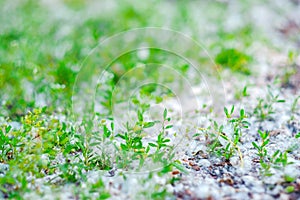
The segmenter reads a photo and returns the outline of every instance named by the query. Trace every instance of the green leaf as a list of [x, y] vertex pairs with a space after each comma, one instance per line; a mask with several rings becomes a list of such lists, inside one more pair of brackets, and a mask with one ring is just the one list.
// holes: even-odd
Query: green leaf
[[285, 190], [287, 193], [291, 193], [294, 192], [295, 189], [294, 186], [287, 186]]
[[227, 117], [228, 119], [229, 117], [228, 109], [225, 107], [224, 108], [224, 112]]
[[160, 171], [160, 173], [165, 174], [171, 172], [173, 167], [173, 164], [170, 164], [166, 166]]
[[145, 122], [143, 126], [145, 128], [149, 128], [154, 126], [155, 124], [155, 122]]
[[269, 139], [267, 139], [267, 140], [263, 142], [262, 147], [264, 147], [269, 143]]
[[197, 137], [201, 135], [200, 133], [197, 133], [193, 135], [193, 137]]
[[235, 108], [234, 105], [233, 105], [231, 109], [230, 115], [231, 114], [233, 114]]
[[224, 135], [220, 135], [220, 137], [221, 137], [227, 141], [228, 141], [228, 137]]
[[254, 142], [252, 142], [252, 144], [256, 149], [260, 151], [260, 147]]
[[145, 151], [147, 154], [150, 150], [150, 146], [147, 146], [146, 150]]
[[240, 117], [243, 118], [244, 118], [245, 114], [245, 110], [243, 109], [241, 109], [240, 112]]
[[5, 132], [8, 133], [12, 128], [9, 124], [5, 129]]
[[113, 132], [114, 128], [114, 123], [112, 121], [111, 125], [111, 129]]
[[173, 125], [168, 125], [164, 128], [167, 129], [169, 129], [173, 127]]
[[214, 129], [217, 130], [218, 128], [218, 124], [215, 120], [213, 124], [214, 124]]
[[228, 151], [231, 145], [232, 144], [228, 143], [225, 148], [226, 151]]
[[110, 132], [107, 127], [106, 128], [106, 124], [103, 128], [103, 133], [106, 138], [109, 138], [111, 134], [111, 130]]
[[116, 137], [119, 137], [125, 140], [126, 139], [125, 135], [119, 134], [117, 134]]
[[263, 132], [260, 130], [258, 130], [258, 132], [261, 138], [263, 138]]
[[164, 143], [170, 142], [170, 139], [164, 139], [163, 142]]
[[252, 125], [251, 124], [250, 122], [244, 120], [243, 122], [242, 120], [242, 123], [248, 126]]
[[149, 146], [153, 147], [157, 147], [157, 145], [153, 143], [148, 143]]
[[284, 103], [286, 101], [284, 100], [277, 100], [278, 103]]
[[97, 199], [102, 200], [104, 200], [109, 198], [110, 197], [111, 197], [110, 193], [106, 192], [100, 192], [99, 198]]
[[265, 163], [261, 160], [260, 161], [260, 166], [261, 164], [262, 168], [267, 169], [270, 167], [269, 165]]
[[124, 150], [128, 150], [128, 147], [126, 145], [122, 144], [120, 144], [121, 149]]
[[295, 178], [287, 175], [286, 176], [285, 174], [284, 179], [286, 182], [291, 182], [295, 181]]
[[138, 119], [141, 123], [143, 120], [143, 114], [138, 110], [137, 115], [138, 115]]
[[138, 105], [140, 103], [138, 99], [134, 98], [133, 97], [132, 102], [133, 104]]
[[276, 156], [281, 152], [278, 150], [273, 154], [272, 158], [278, 157]]
[[244, 97], [249, 96], [249, 94], [247, 92], [247, 87], [246, 85], [243, 89], [243, 93], [242, 91]]
[[238, 143], [239, 139], [239, 135], [235, 135], [237, 136], [235, 137], [233, 143], [236, 144]]
[[158, 104], [162, 102], [163, 100], [163, 98], [159, 96], [156, 96], [156, 104]]
[[164, 120], [168, 119], [167, 118], [167, 109], [165, 107], [163, 114]]
[[182, 164], [181, 166], [181, 163], [175, 161], [175, 162], [172, 163], [172, 165], [180, 171], [184, 173], [188, 173], [186, 169]]

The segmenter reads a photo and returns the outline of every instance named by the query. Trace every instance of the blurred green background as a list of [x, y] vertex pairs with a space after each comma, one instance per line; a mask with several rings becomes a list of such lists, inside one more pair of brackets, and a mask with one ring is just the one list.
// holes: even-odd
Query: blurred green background
[[[224, 67], [228, 67], [243, 74], [250, 75], [251, 71], [248, 66], [255, 56], [253, 48], [258, 41], [266, 45], [277, 48], [269, 31], [276, 26], [262, 25], [264, 19], [274, 15], [284, 22], [284, 13], [294, 5], [290, 2], [286, 7], [275, 1], [194, 1], [172, 0], [162, 1], [158, 0], [140, 1], [112, 1], [56, 0], [52, 1], [16, 0], [12, 1], [2, 0], [0, 4], [0, 99], [1, 108], [0, 114], [17, 120], [29, 110], [35, 107], [48, 106], [50, 111], [67, 113], [71, 102], [72, 89], [76, 76], [80, 69], [81, 62], [96, 45], [101, 40], [122, 31], [143, 27], [162, 27], [172, 29], [184, 33], [203, 44], [207, 48], [217, 64]], [[128, 66], [122, 65], [120, 69], [113, 70], [114, 81], [117, 81], [118, 70], [127, 70]], [[144, 62], [137, 59], [129, 56], [125, 62], [129, 63]], [[255, 11], [261, 9], [263, 13], [259, 15]], [[260, 15], [262, 16], [262, 21], [256, 19]], [[283, 13], [281, 17], [278, 13]]]

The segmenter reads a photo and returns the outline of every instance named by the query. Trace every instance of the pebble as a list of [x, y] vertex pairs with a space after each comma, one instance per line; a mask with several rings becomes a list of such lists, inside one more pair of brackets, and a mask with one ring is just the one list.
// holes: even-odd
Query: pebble
[[234, 166], [236, 167], [240, 165], [240, 158], [236, 156], [234, 156], [230, 158], [230, 163]]
[[206, 199], [210, 196], [211, 196], [215, 193], [214, 188], [210, 185], [204, 185], [206, 184], [199, 186], [198, 188], [194, 190], [195, 193], [197, 197], [202, 199]]
[[236, 193], [236, 191], [233, 187], [225, 185], [223, 186], [222, 187], [222, 191], [224, 194], [222, 195], [227, 196], [227, 195], [230, 196]]
[[245, 183], [246, 186], [250, 186], [250, 187], [255, 184], [255, 178], [253, 176], [245, 175], [247, 176], [243, 176], [242, 178]]
[[200, 159], [198, 162], [199, 166], [202, 166], [207, 167], [211, 166], [211, 162], [206, 159]]

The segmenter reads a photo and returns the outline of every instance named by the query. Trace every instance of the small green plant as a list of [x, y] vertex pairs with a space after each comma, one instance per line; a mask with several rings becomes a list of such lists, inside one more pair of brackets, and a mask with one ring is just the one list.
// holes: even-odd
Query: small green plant
[[284, 67], [284, 71], [282, 73], [283, 75], [281, 77], [281, 85], [284, 87], [295, 87], [295, 86], [290, 79], [291, 79], [292, 75], [293, 77], [297, 72], [297, 68], [298, 66], [295, 61], [296, 61], [297, 53], [290, 51], [288, 54], [288, 61], [287, 66]]
[[259, 161], [261, 166], [263, 170], [263, 174], [266, 176], [270, 176], [272, 175], [270, 172], [271, 165], [266, 161], [268, 161], [267, 159], [268, 153], [266, 147], [270, 140], [269, 139], [269, 132], [264, 132], [260, 130], [258, 130], [259, 136], [260, 134], [261, 140], [262, 140], [260, 145], [255, 142], [252, 142], [253, 147], [257, 150], [257, 155], [258, 155], [260, 160]]
[[101, 169], [105, 169], [107, 170], [111, 169], [114, 161], [113, 155], [114, 157], [115, 152], [113, 151], [115, 147], [114, 147], [113, 143], [114, 137], [114, 122], [110, 122], [106, 120], [102, 119], [99, 125], [100, 130], [102, 130], [101, 134], [97, 132], [93, 134], [93, 139], [94, 141], [89, 145], [93, 148], [94, 146], [97, 150], [92, 151], [92, 156], [90, 157], [90, 161], [92, 164], [92, 166], [95, 166]]
[[9, 132], [11, 131], [12, 127], [8, 125], [4, 124], [0, 126], [0, 151], [1, 153], [0, 162], [7, 162], [8, 160], [13, 158], [16, 151], [17, 145], [20, 142], [18, 138], [16, 137], [12, 138], [11, 136], [10, 138]]
[[288, 162], [287, 151], [283, 152], [280, 152], [280, 150], [277, 150], [273, 155], [271, 161], [274, 165], [274, 168], [281, 169], [285, 167], [290, 164], [293, 164], [293, 162]]
[[272, 119], [272, 114], [276, 113], [275, 112], [274, 104], [275, 105], [277, 103], [283, 103], [286, 101], [282, 99], [279, 99], [279, 93], [278, 95], [274, 95], [270, 86], [268, 86], [268, 91], [265, 99], [261, 98], [258, 99], [258, 103], [254, 109], [253, 114], [261, 121], [268, 119]]
[[128, 167], [135, 160], [139, 162], [139, 170], [143, 167], [146, 160], [152, 159], [154, 163], [160, 162], [164, 165], [168, 164], [174, 157], [172, 150], [173, 147], [169, 145], [170, 139], [166, 138], [166, 130], [172, 128], [172, 125], [165, 123], [171, 120], [167, 115], [167, 111], [165, 108], [163, 115], [163, 119], [161, 123], [162, 128], [157, 137], [156, 142], [149, 142], [148, 144], [143, 140], [146, 135], [144, 129], [152, 127], [160, 121], [148, 122], [144, 121], [143, 112], [139, 111], [137, 112], [137, 116], [138, 120], [133, 127], [130, 127], [129, 123], [126, 124], [127, 130], [126, 132], [117, 134], [116, 137], [121, 138], [122, 142], [120, 144], [120, 155], [117, 159], [117, 162], [124, 168]]
[[[224, 125], [220, 125], [215, 121], [213, 121], [213, 125], [207, 128], [203, 128], [199, 130], [205, 135], [206, 141], [211, 153], [215, 153], [216, 155], [224, 157], [226, 161], [229, 161], [231, 157], [237, 153], [241, 161], [241, 165], [243, 165], [243, 157], [239, 147], [240, 139], [242, 136], [244, 129], [247, 129], [250, 124], [246, 119], [247, 117], [244, 109], [241, 109], [238, 117], [233, 117], [235, 107], [233, 105], [230, 110], [225, 107], [224, 110], [227, 119], [227, 123]], [[225, 127], [230, 130], [225, 131]], [[193, 136], [198, 136], [201, 134], [196, 134]]]
[[247, 85], [243, 87], [242, 91], [238, 90], [235, 94], [235, 98], [238, 100], [242, 99], [242, 97], [247, 97], [251, 95], [248, 93], [248, 86]]
[[253, 147], [257, 150], [257, 155], [259, 156], [259, 160], [261, 167], [261, 173], [265, 176], [270, 176], [274, 175], [271, 172], [271, 168], [277, 169], [281, 169], [285, 167], [289, 164], [293, 164], [290, 162], [288, 162], [287, 152], [282, 153], [280, 150], [276, 150], [273, 154], [274, 155], [269, 155], [267, 149], [267, 145], [268, 145], [270, 141], [268, 132], [264, 132], [260, 130], [258, 130], [258, 132], [262, 140], [260, 144], [256, 143], [257, 142], [252, 142]]
[[[171, 118], [166, 115], [168, 115], [167, 110], [168, 109], [164, 109], [163, 116], [162, 125], [161, 123], [162, 128], [160, 132], [157, 137], [157, 141], [156, 139], [155, 143], [148, 143], [148, 149], [151, 147], [155, 148], [155, 152], [149, 156], [153, 157], [152, 158], [154, 162], [161, 162], [165, 164], [166, 164], [173, 159], [174, 155], [172, 155], [172, 146], [168, 145], [168, 144], [170, 141], [170, 139], [166, 138], [166, 130], [171, 128], [174, 126], [166, 123], [171, 121]], [[167, 148], [169, 152], [170, 151], [171, 155], [170, 153], [167, 158], [165, 156]]]
[[246, 66], [250, 63], [251, 59], [251, 57], [242, 52], [239, 51], [239, 50], [231, 48], [232, 49], [222, 49], [217, 55], [215, 59], [215, 62], [220, 65], [227, 68], [231, 69], [232, 71], [242, 73], [246, 75], [250, 75], [251, 74], [251, 70]]
[[238, 147], [238, 143], [239, 143], [243, 133], [243, 130], [248, 128], [250, 124], [246, 119], [247, 117], [244, 109], [240, 109], [239, 116], [234, 118], [232, 115], [233, 115], [234, 111], [234, 107], [233, 105], [230, 111], [225, 107], [224, 110], [226, 116], [228, 121], [228, 125], [232, 128], [232, 135], [224, 134], [224, 133], [220, 135], [222, 138], [229, 142], [226, 146], [223, 153], [226, 159], [229, 160], [233, 155], [235, 150], [237, 150], [242, 162], [242, 156]]
[[261, 144], [259, 146], [256, 142], [252, 142], [252, 144], [258, 152], [257, 154], [262, 162], [263, 160], [264, 162], [264, 159], [267, 155], [267, 151], [266, 147], [269, 142], [270, 141], [268, 137], [269, 137], [269, 132], [263, 132], [260, 130], [258, 130], [258, 132], [262, 140]]

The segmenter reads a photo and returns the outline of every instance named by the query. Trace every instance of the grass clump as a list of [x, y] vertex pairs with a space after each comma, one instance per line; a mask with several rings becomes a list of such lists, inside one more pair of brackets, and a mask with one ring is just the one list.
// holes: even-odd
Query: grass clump
[[235, 72], [238, 72], [246, 75], [250, 75], [251, 74], [251, 70], [246, 66], [250, 63], [251, 59], [252, 58], [248, 55], [238, 50], [233, 48], [228, 48], [230, 49], [224, 48], [226, 49], [223, 49], [217, 54], [215, 58], [215, 62], [223, 67], [228, 68]]

